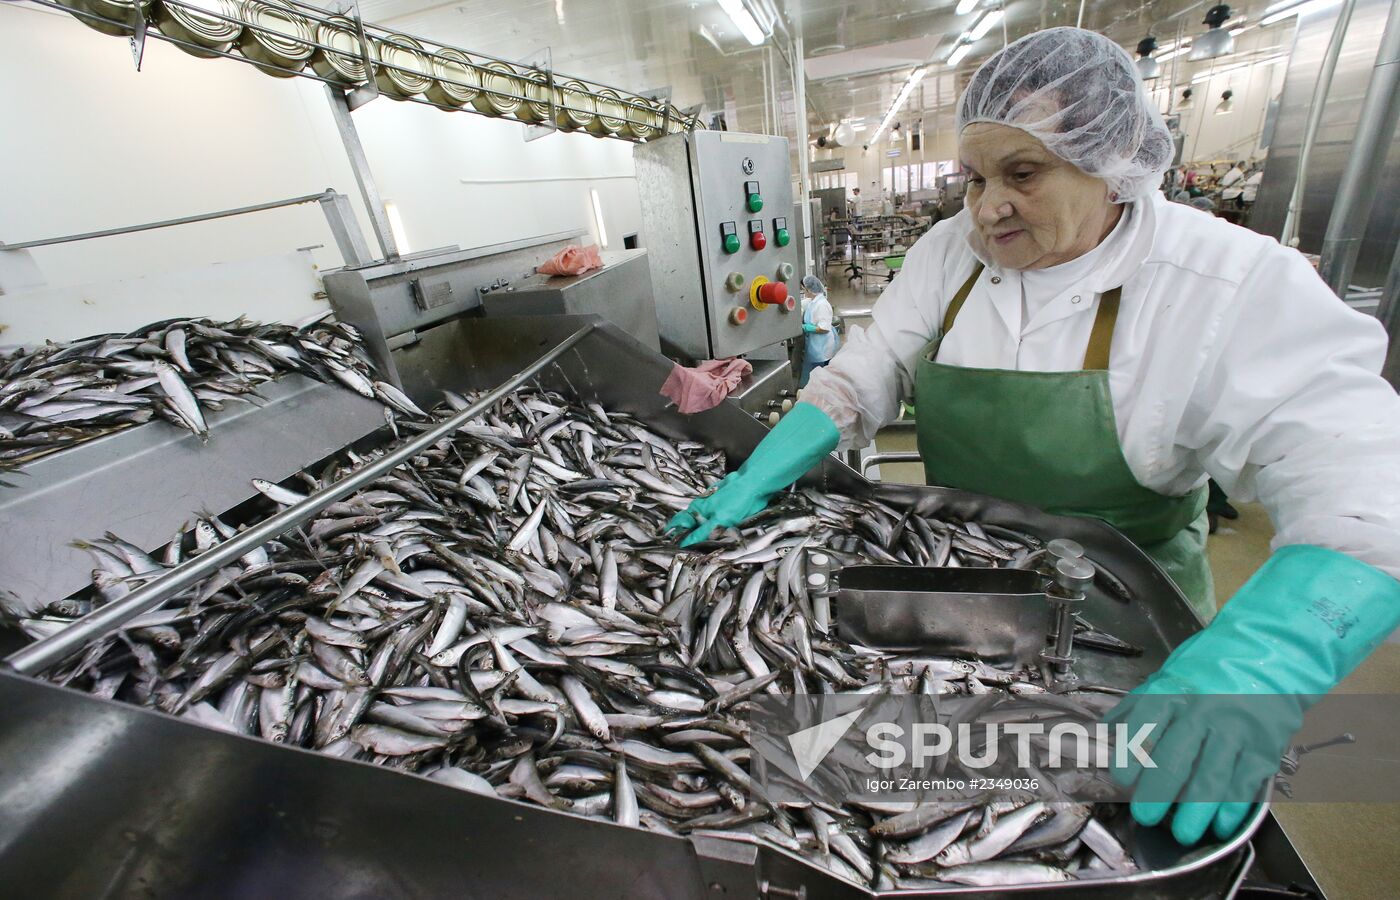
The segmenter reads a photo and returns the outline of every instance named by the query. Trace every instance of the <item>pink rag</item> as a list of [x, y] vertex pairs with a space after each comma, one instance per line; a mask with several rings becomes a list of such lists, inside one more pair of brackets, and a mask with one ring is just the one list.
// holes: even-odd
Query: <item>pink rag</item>
[[549, 275], [579, 275], [596, 268], [603, 268], [603, 263], [598, 245], [591, 245], [587, 247], [572, 245], [561, 250], [537, 268], [537, 272]]
[[752, 370], [751, 364], [745, 360], [737, 358], [707, 360], [692, 369], [676, 364], [659, 392], [676, 403], [681, 414], [692, 414], [714, 408], [728, 396]]

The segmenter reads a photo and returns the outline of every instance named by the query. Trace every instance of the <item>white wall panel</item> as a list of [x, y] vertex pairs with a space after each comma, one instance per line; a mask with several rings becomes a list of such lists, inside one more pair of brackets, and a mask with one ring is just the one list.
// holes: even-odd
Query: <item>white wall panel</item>
[[[7, 173], [0, 211], [0, 241], [15, 242], [171, 218], [319, 192], [329, 187], [351, 196], [371, 248], [375, 245], [320, 82], [273, 78], [239, 61], [197, 59], [160, 40], [148, 41], [142, 73], [135, 72], [126, 40], [99, 34], [67, 15], [14, 4], [0, 4], [0, 78], [9, 86], [0, 100], [0, 171]], [[381, 98], [355, 112], [355, 120], [383, 197], [396, 203], [414, 251], [452, 244], [469, 247], [572, 229], [594, 230], [589, 188], [599, 191], [610, 246], [621, 247], [623, 235], [640, 230], [640, 216], [629, 143], [560, 133], [527, 143], [520, 124]], [[74, 287], [239, 260], [274, 257], [320, 243], [313, 257], [322, 268], [342, 263], [318, 204], [189, 226], [34, 250], [34, 259], [50, 288]], [[134, 325], [154, 316], [138, 305], [131, 313]], [[191, 297], [191, 313], [200, 313], [199, 297]]]

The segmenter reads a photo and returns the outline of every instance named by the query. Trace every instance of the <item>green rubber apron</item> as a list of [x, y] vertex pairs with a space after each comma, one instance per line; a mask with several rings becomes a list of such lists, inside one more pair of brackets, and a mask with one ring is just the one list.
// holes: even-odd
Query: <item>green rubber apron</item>
[[1165, 496], [1141, 485], [1130, 471], [1120, 445], [1108, 382], [1109, 354], [1121, 293], [1118, 287], [1102, 295], [1080, 372], [1035, 372], [953, 366], [936, 362], [938, 349], [984, 268], [980, 263], [955, 296], [944, 317], [940, 334], [921, 356], [916, 377], [915, 404], [918, 445], [929, 484], [951, 487], [1034, 505], [1051, 513], [1096, 517], [1114, 526], [1154, 558], [1182, 590], [1198, 614], [1208, 622], [1215, 614], [1214, 595], [1206, 550], [1205, 487], [1181, 497]]

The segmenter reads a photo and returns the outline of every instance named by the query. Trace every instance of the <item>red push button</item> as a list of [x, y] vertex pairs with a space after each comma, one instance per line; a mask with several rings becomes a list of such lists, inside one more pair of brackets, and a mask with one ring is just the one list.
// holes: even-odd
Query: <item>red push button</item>
[[767, 241], [765, 234], [761, 231], [753, 231], [750, 235], [750, 244], [752, 249], [756, 251], [761, 251], [766, 247]]
[[737, 326], [745, 324], [748, 317], [748, 311], [742, 308], [736, 308], [730, 311], [729, 318], [730, 323]]
[[785, 305], [790, 299], [787, 293], [787, 287], [783, 282], [769, 281], [758, 287], [757, 296], [760, 303], [771, 305]]

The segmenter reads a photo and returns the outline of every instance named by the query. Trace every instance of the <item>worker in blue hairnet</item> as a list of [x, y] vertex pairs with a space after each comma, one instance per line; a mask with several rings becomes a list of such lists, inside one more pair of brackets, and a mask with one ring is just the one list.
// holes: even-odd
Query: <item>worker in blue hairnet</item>
[[[1132, 815], [1146, 826], [1167, 821], [1179, 842], [1194, 844], [1210, 829], [1222, 839], [1238, 832], [1313, 700], [1331, 690], [1400, 624], [1400, 399], [1379, 373], [1387, 351], [1384, 327], [1338, 300], [1298, 251], [1163, 196], [1158, 188], [1173, 155], [1173, 141], [1128, 52], [1098, 33], [1056, 27], [1027, 36], [998, 51], [973, 74], [956, 107], [956, 138], [967, 185], [965, 209], [924, 234], [876, 305], [869, 328], [856, 331], [738, 470], [672, 520], [688, 545], [748, 519], [835, 449], [867, 445], [912, 396], [926, 481], [1110, 523], [1158, 562], [1206, 624], [1110, 714], [1129, 725], [1154, 715], [1153, 767], [1115, 773], [1133, 791]], [[1232, 498], [1260, 500], [1276, 526], [1273, 555], [1217, 613], [1205, 551], [1207, 480], [1213, 477]], [[1271, 701], [1236, 704], [1230, 714], [1202, 715], [1186, 698], [1243, 696]]]
[[805, 337], [803, 362], [799, 386], [805, 388], [813, 371], [828, 364], [839, 346], [839, 338], [835, 331], [833, 321], [833, 311], [822, 282], [814, 275], [807, 275], [801, 280], [802, 298], [802, 326]]

